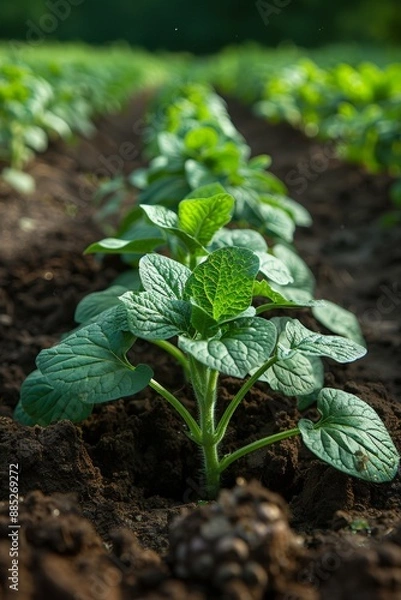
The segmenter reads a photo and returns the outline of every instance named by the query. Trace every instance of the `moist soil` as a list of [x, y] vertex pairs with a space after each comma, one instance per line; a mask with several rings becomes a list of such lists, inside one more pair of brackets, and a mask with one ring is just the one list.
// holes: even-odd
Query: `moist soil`
[[[372, 484], [352, 479], [319, 461], [293, 438], [241, 459], [227, 471], [222, 485], [233, 492], [224, 492], [218, 504], [198, 505], [201, 478], [199, 458], [180, 421], [161, 397], [148, 388], [135, 397], [97, 406], [92, 415], [79, 426], [63, 420], [46, 428], [21, 426], [11, 419], [22, 381], [34, 369], [37, 352], [56, 343], [62, 334], [74, 328], [74, 308], [86, 293], [106, 288], [124, 267], [116, 259], [101, 262], [82, 253], [87, 245], [105, 235], [91, 199], [107, 166], [111, 176], [120, 170], [127, 173], [143, 165], [140, 136], [148, 95], [137, 96], [123, 113], [101, 119], [93, 139], [78, 139], [70, 146], [57, 142], [28, 166], [37, 181], [37, 192], [25, 198], [3, 185], [0, 189], [0, 461], [0, 589], [2, 598], [40, 599], [211, 598], [245, 599], [260, 598], [347, 600], [401, 598], [401, 482], [399, 474], [391, 484]], [[340, 162], [331, 149], [284, 125], [269, 125], [233, 100], [228, 101], [231, 116], [255, 154], [268, 153], [273, 159], [271, 170], [287, 183], [289, 194], [312, 212], [313, 227], [297, 231], [295, 244], [317, 278], [317, 297], [327, 298], [353, 311], [359, 317], [368, 346], [368, 356], [354, 364], [340, 365], [327, 361], [325, 385], [343, 389], [366, 400], [383, 419], [397, 447], [401, 449], [400, 358], [401, 253], [400, 228], [383, 228], [381, 219], [391, 207], [387, 194], [392, 180]], [[294, 427], [300, 416], [292, 399], [284, 398], [259, 383], [247, 396], [236, 414], [222, 450], [228, 451], [282, 429]], [[259, 545], [249, 542], [246, 552], [237, 537], [228, 566], [221, 567], [218, 559], [198, 561], [199, 531], [217, 531], [216, 510], [238, 528], [257, 523], [261, 512], [280, 524], [278, 538], [272, 525], [258, 524], [258, 531], [268, 531]], [[131, 359], [154, 365], [157, 379], [193, 410], [193, 397], [172, 359], [143, 341], [135, 346]], [[19, 596], [10, 588], [9, 465], [19, 465]], [[219, 389], [221, 411], [241, 384], [234, 378], [224, 377]], [[131, 142], [132, 160], [120, 160], [125, 142]], [[318, 327], [306, 310], [299, 313], [304, 323], [312, 328]], [[176, 520], [184, 509], [187, 521]], [[135, 202], [134, 194], [125, 198], [125, 203]], [[111, 216], [102, 226], [111, 227]], [[182, 564], [187, 552], [192, 559]]]

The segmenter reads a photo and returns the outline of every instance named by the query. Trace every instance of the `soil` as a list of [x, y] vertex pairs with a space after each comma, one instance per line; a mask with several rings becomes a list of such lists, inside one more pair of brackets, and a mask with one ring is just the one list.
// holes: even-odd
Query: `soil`
[[[8, 510], [10, 464], [19, 464], [19, 597], [23, 600], [58, 599], [239, 599], [258, 598], [348, 600], [396, 599], [401, 597], [401, 477], [386, 485], [376, 485], [349, 478], [314, 458], [297, 440], [290, 439], [239, 461], [229, 469], [223, 483], [227, 489], [218, 502], [199, 507], [200, 462], [178, 419], [162, 399], [147, 389], [138, 396], [96, 407], [91, 417], [78, 426], [64, 420], [47, 428], [21, 426], [11, 419], [22, 381], [34, 368], [37, 352], [54, 344], [62, 334], [74, 327], [74, 308], [85, 294], [105, 288], [123, 268], [115, 259], [101, 264], [92, 256], [82, 256], [87, 244], [105, 236], [90, 197], [106, 169], [128, 173], [142, 164], [140, 132], [148, 96], [141, 95], [121, 114], [100, 119], [97, 134], [90, 140], [77, 139], [74, 145], [54, 144], [28, 167], [37, 180], [37, 192], [27, 199], [4, 186], [0, 188], [0, 471], [0, 588], [3, 599], [13, 598]], [[303, 204], [313, 214], [313, 227], [296, 232], [296, 246], [317, 277], [317, 296], [331, 300], [353, 311], [360, 319], [369, 350], [366, 359], [342, 366], [326, 361], [326, 384], [358, 395], [374, 407], [385, 422], [397, 447], [401, 450], [400, 359], [401, 251], [400, 228], [384, 229], [379, 221], [390, 207], [388, 193], [390, 179], [341, 162], [329, 148], [284, 125], [269, 125], [230, 99], [230, 114], [255, 154], [268, 153], [273, 159], [272, 171], [288, 184], [289, 195]], [[258, 384], [238, 410], [224, 446], [227, 451], [276, 431], [294, 426], [299, 417], [293, 402]], [[158, 349], [143, 342], [134, 348], [141, 361], [157, 365], [157, 379], [171, 390], [192, 410], [194, 401], [174, 363]], [[221, 411], [240, 385], [237, 379], [224, 377], [219, 390]], [[135, 149], [129, 161], [121, 158], [126, 141]], [[225, 521], [224, 544], [212, 537]], [[306, 325], [317, 326], [306, 310], [301, 312]]]

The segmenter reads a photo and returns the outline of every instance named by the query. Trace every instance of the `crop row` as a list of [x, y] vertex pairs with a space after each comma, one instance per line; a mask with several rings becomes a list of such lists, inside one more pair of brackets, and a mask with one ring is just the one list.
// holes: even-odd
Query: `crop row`
[[[314, 454], [346, 473], [377, 483], [394, 478], [400, 458], [379, 416], [361, 399], [337, 389], [323, 387], [323, 356], [344, 364], [362, 357], [367, 352], [354, 325], [355, 318], [348, 314], [359, 339], [325, 334], [306, 328], [298, 319], [287, 316], [288, 309], [312, 307], [326, 324], [336, 329], [339, 320], [331, 317], [343, 309], [313, 299], [311, 274], [291, 245], [294, 226], [310, 224], [309, 213], [286, 196], [283, 184], [266, 171], [267, 157], [250, 158], [248, 146], [232, 125], [221, 99], [208, 89], [196, 85], [169, 89], [158, 100], [148, 147], [155, 155], [148, 169], [134, 174], [133, 179], [142, 189], [138, 204], [123, 218], [119, 237], [105, 239], [92, 245], [87, 252], [122, 253], [131, 267], [110, 289], [87, 296], [77, 307], [76, 319], [80, 326], [52, 348], [41, 351], [37, 358], [37, 368], [23, 383], [15, 417], [25, 425], [47, 424], [65, 417], [77, 422], [89, 416], [95, 404], [134, 395], [148, 386], [175, 409], [185, 424], [187, 434], [203, 456], [205, 497], [216, 497], [222, 474], [233, 462], [260, 448], [297, 435]], [[269, 435], [227, 454], [220, 452], [234, 412], [255, 383], [264, 382], [276, 391], [295, 399], [300, 412], [317, 404], [317, 421], [302, 417], [295, 428]], [[153, 343], [167, 352], [182, 368], [184, 381], [194, 394], [197, 408], [196, 417], [178, 397], [154, 378], [153, 365], [131, 364], [128, 353], [138, 339]], [[219, 377], [228, 375], [238, 379], [238, 390], [217, 417], [216, 407], [219, 403]], [[285, 316], [271, 316], [272, 312], [284, 310]]]
[[0, 51], [0, 170], [2, 162], [4, 167], [0, 176], [21, 192], [31, 192], [34, 187], [34, 180], [22, 171], [35, 153], [44, 152], [52, 138], [70, 140], [74, 134], [89, 136], [95, 131], [93, 120], [103, 114], [120, 110], [123, 103], [135, 92], [146, 86], [159, 85], [168, 74], [166, 63], [141, 51], [134, 52], [117, 48], [104, 51], [78, 47], [46, 46], [43, 54], [38, 50], [31, 52], [23, 46], [16, 52], [6, 48]]
[[[306, 58], [297, 50], [278, 52], [252, 48], [241, 52], [233, 50], [221, 56], [217, 64], [205, 62], [196, 75], [212, 82], [226, 92], [235, 95], [245, 102], [253, 105], [255, 112], [273, 122], [286, 122], [304, 131], [308, 136], [334, 142], [339, 156], [347, 161], [361, 165], [373, 173], [386, 172], [395, 178], [401, 177], [401, 65], [399, 52], [387, 55], [379, 52], [356, 52], [353, 48], [345, 49], [339, 47], [313, 53]], [[401, 178], [394, 183], [390, 193], [396, 205], [401, 206]]]

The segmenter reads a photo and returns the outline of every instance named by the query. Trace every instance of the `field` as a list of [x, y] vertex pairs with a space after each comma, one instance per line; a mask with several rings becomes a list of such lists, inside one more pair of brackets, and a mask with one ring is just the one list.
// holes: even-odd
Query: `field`
[[[1, 491], [0, 516], [0, 587], [5, 600], [17, 597], [10, 585], [11, 465], [18, 465], [18, 559], [11, 576], [18, 578], [18, 598], [149, 599], [389, 599], [401, 597], [401, 485], [397, 459], [385, 453], [391, 445], [383, 435], [383, 446], [360, 456], [367, 460], [335, 469], [328, 456], [322, 461], [297, 435], [242, 456], [221, 473], [222, 494], [217, 501], [207, 498], [201, 456], [180, 417], [162, 394], [168, 388], [195, 419], [198, 408], [192, 387], [173, 353], [165, 353], [167, 337], [137, 334], [135, 322], [130, 331], [138, 338], [128, 354], [131, 364], [150, 364], [163, 391], [145, 385], [136, 393], [104, 393], [103, 373], [96, 393], [83, 387], [88, 371], [68, 388], [54, 383], [45, 411], [45, 394], [21, 393], [21, 386], [33, 369], [39, 352], [68, 349], [73, 355], [77, 323], [87, 332], [104, 318], [92, 296], [89, 315], [77, 320], [77, 305], [89, 294], [119, 285], [102, 308], [113, 311], [121, 294], [145, 294], [132, 274], [156, 233], [141, 229], [137, 205], [173, 211], [192, 191], [219, 183], [236, 202], [228, 232], [251, 227], [267, 241], [275, 269], [273, 277], [262, 275], [272, 296], [255, 296], [256, 308], [269, 299], [271, 312], [261, 317], [294, 317], [312, 332], [341, 337], [343, 348], [368, 348], [364, 358], [339, 362], [334, 354], [323, 354], [324, 380], [315, 362], [309, 378], [293, 376], [291, 384], [260, 378], [238, 406], [222, 442], [223, 456], [280, 431], [296, 429], [300, 419], [317, 421], [316, 399], [321, 388], [335, 388], [367, 402], [383, 422], [397, 450], [401, 450], [400, 359], [401, 249], [400, 245], [401, 105], [400, 53], [357, 52], [343, 47], [312, 53], [290, 50], [277, 54], [257, 48], [233, 49], [209, 59], [141, 55], [119, 49], [99, 76], [99, 56], [78, 48], [54, 49], [51, 65], [44, 55], [20, 51], [18, 72], [11, 70], [6, 50], [0, 56], [0, 187], [0, 416]], [[194, 271], [209, 261], [209, 240], [177, 232], [169, 222], [154, 249]], [[246, 378], [222, 365], [216, 415], [220, 417]], [[32, 73], [48, 91], [48, 102], [21, 119], [20, 107], [27, 107], [26, 89], [34, 90]], [[208, 313], [201, 299], [203, 338], [229, 322]], [[304, 261], [317, 283], [301, 279], [283, 247]], [[53, 371], [39, 360], [40, 376], [69, 381], [66, 362]], [[347, 310], [325, 318], [315, 299], [324, 299]], [[357, 448], [366, 441], [344, 429], [343, 447]], [[195, 357], [188, 341], [179, 330], [181, 351]], [[272, 162], [253, 163], [247, 154], [249, 145], [251, 156], [269, 155]], [[109, 238], [92, 251], [83, 253], [91, 244]], [[210, 85], [225, 99], [220, 105]], [[395, 476], [385, 477], [391, 462]], [[255, 204], [255, 193], [265, 199]], [[288, 269], [293, 277], [283, 283]]]

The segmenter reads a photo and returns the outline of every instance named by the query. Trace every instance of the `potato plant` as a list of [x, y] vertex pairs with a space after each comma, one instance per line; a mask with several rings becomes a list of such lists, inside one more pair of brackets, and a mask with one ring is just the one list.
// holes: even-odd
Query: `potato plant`
[[[135, 394], [149, 386], [175, 409], [184, 421], [188, 437], [200, 448], [203, 457], [205, 497], [214, 498], [218, 492], [222, 474], [235, 461], [251, 452], [289, 437], [300, 436], [307, 447], [317, 456], [345, 473], [373, 482], [387, 481], [395, 477], [399, 460], [397, 452], [382, 422], [374, 410], [356, 396], [331, 388], [323, 388], [321, 357], [327, 357], [343, 364], [363, 357], [367, 350], [355, 341], [339, 336], [325, 335], [309, 330], [299, 320], [288, 317], [263, 318], [260, 314], [294, 305], [270, 286], [279, 273], [286, 273], [285, 265], [278, 260], [266, 261], [267, 249], [262, 248], [263, 236], [252, 230], [230, 230], [223, 227], [229, 221], [235, 201], [226, 193], [205, 199], [187, 199], [180, 204], [178, 215], [162, 206], [142, 207], [154, 226], [165, 232], [172, 246], [177, 241], [181, 246], [180, 261], [155, 252], [145, 254], [139, 261], [139, 284], [136, 289], [113, 294], [98, 304], [99, 296], [83, 303], [79, 311], [83, 325], [54, 347], [42, 351], [37, 357], [37, 369], [23, 383], [15, 417], [25, 425], [46, 424], [65, 418], [78, 422], [88, 416], [96, 404]], [[259, 381], [266, 382], [273, 389], [297, 399], [301, 410], [316, 402], [320, 417], [316, 422], [302, 417], [295, 428], [265, 437], [227, 454], [221, 452], [225, 435], [236, 410], [253, 385]], [[197, 408], [196, 418], [174, 394], [154, 378], [155, 365], [132, 364], [126, 355], [137, 339], [155, 343], [169, 353], [182, 366], [187, 383], [192, 388]], [[217, 421], [216, 408], [219, 402], [219, 377], [225, 375], [238, 378], [241, 382], [238, 390]], [[266, 296], [269, 302], [253, 307], [253, 297]]]

